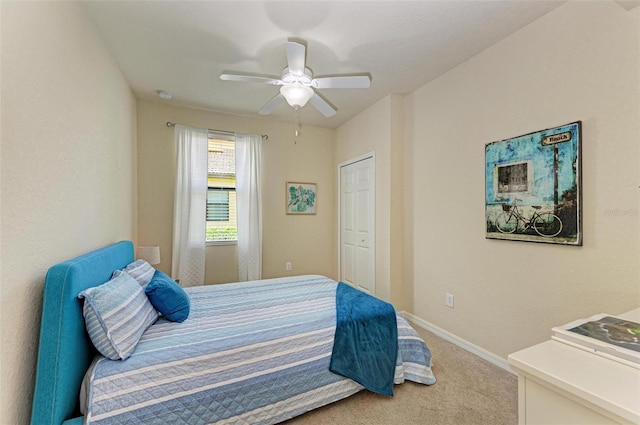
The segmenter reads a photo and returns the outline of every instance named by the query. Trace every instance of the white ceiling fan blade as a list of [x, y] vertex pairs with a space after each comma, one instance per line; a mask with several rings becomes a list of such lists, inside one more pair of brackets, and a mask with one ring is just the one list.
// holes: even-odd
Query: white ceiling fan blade
[[325, 77], [313, 79], [311, 83], [313, 87], [321, 89], [328, 88], [369, 88], [371, 80], [369, 76], [361, 75], [363, 76], [347, 76]]
[[330, 117], [336, 114], [336, 110], [328, 103], [321, 97], [315, 92], [311, 98], [310, 97], [309, 103], [312, 105], [321, 113], [326, 117]]
[[259, 114], [262, 115], [268, 115], [278, 106], [284, 101], [284, 97], [282, 94], [278, 94], [273, 98], [259, 110]]
[[290, 73], [299, 74], [304, 74], [305, 68], [305, 55], [306, 49], [304, 45], [296, 42], [288, 41], [286, 44], [286, 53], [289, 71]]
[[234, 74], [221, 74], [220, 77], [221, 80], [230, 81], [245, 82], [249, 82], [264, 83], [274, 85], [283, 85], [284, 83], [279, 79], [275, 77], [265, 77], [248, 75]]

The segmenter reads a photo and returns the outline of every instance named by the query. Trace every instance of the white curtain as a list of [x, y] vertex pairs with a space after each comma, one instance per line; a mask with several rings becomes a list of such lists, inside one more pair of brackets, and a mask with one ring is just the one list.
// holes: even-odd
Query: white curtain
[[174, 135], [177, 150], [176, 179], [174, 203], [173, 246], [172, 257], [172, 277], [180, 281], [181, 287], [204, 285], [206, 230], [207, 170], [208, 162], [208, 130], [175, 125], [175, 137]]
[[258, 135], [235, 134], [236, 168], [237, 223], [238, 227], [238, 265], [239, 281], [256, 280], [262, 278], [262, 191], [261, 174], [262, 170], [261, 155], [262, 137]]

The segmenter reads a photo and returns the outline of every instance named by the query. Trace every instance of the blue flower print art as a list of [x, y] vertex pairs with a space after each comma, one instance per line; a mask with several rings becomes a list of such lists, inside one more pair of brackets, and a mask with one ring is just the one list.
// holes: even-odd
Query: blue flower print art
[[286, 210], [287, 214], [316, 214], [316, 203], [317, 185], [312, 183], [305, 183], [287, 182], [287, 203]]

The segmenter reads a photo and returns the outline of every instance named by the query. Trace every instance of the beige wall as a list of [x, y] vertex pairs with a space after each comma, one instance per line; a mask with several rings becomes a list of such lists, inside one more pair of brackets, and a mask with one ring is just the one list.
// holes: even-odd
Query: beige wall
[[[335, 169], [334, 173], [338, 176], [338, 165], [371, 152], [375, 154], [375, 195], [376, 199], [375, 224], [376, 239], [375, 246], [375, 296], [390, 301], [397, 305], [400, 301], [397, 295], [399, 290], [392, 291], [393, 286], [398, 288], [401, 274], [402, 251], [398, 249], [402, 239], [402, 220], [398, 213], [401, 209], [402, 189], [401, 156], [402, 138], [400, 117], [397, 113], [401, 99], [396, 95], [386, 97], [337, 129], [336, 136]], [[337, 246], [339, 238], [336, 220], [335, 238]], [[336, 206], [339, 194], [336, 176]]]
[[410, 305], [405, 301], [404, 284], [405, 279], [404, 272], [404, 257], [405, 215], [404, 200], [406, 187], [405, 183], [404, 166], [405, 162], [404, 153], [404, 118], [403, 97], [399, 95], [390, 95], [391, 107], [390, 114], [389, 181], [388, 209], [389, 213], [389, 244], [390, 294], [389, 298], [398, 310], [405, 310]]
[[[264, 186], [263, 215], [263, 278], [315, 273], [335, 277], [335, 247], [333, 241], [333, 230], [335, 226], [333, 156], [335, 130], [302, 126], [296, 144], [294, 134], [297, 124], [277, 122], [267, 119], [250, 118], [176, 106], [166, 103], [141, 100], [138, 105], [138, 123], [139, 239], [141, 244], [161, 245], [162, 262], [158, 267], [169, 274], [171, 266], [174, 166], [175, 153], [172, 129], [165, 126], [166, 121], [198, 127], [257, 134], [268, 134], [269, 138], [263, 145], [263, 178]], [[207, 247], [207, 263], [205, 277], [207, 283], [237, 282], [237, 258], [235, 245], [211, 246]], [[310, 216], [285, 215], [285, 185], [287, 181], [313, 182], [318, 184], [317, 214]], [[293, 270], [285, 273], [286, 261], [292, 262]]]
[[43, 285], [46, 271], [53, 264], [119, 240], [135, 238], [135, 101], [125, 80], [83, 13], [81, 4], [74, 2], [1, 2], [1, 134], [0, 173], [1, 179], [0, 323], [2, 323], [0, 420], [0, 424], [24, 424], [29, 422], [39, 335]]
[[[412, 299], [411, 313], [504, 358], [514, 351], [549, 338], [551, 327], [601, 312], [617, 314], [640, 306], [640, 206], [638, 195], [640, 144], [640, 67], [639, 6], [629, 12], [613, 2], [569, 2], [410, 95], [404, 105], [406, 124], [406, 204], [405, 235], [408, 242], [405, 274], [407, 299]], [[578, 120], [583, 120], [583, 192], [584, 246], [578, 247], [484, 239], [484, 144]], [[455, 295], [455, 309], [446, 308], [444, 302], [447, 291]]]

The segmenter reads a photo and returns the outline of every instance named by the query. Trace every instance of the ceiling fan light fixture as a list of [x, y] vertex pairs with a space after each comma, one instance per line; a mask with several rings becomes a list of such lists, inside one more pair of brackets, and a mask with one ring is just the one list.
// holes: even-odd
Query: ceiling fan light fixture
[[280, 88], [280, 92], [284, 97], [290, 106], [296, 108], [300, 108], [306, 105], [310, 98], [313, 96], [314, 92], [312, 88], [299, 83], [292, 83], [284, 85]]

